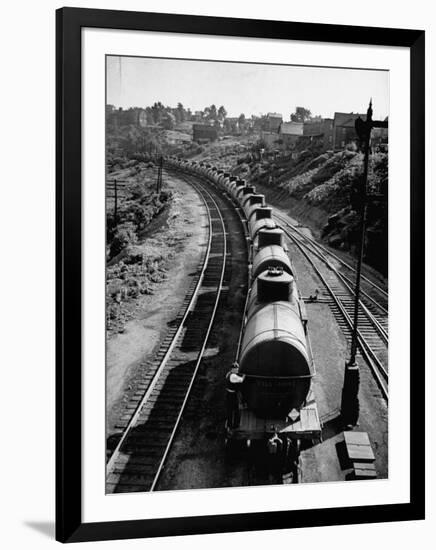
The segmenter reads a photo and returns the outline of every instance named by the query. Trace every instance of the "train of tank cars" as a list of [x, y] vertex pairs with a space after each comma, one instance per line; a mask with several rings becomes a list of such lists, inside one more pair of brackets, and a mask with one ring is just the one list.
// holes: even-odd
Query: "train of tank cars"
[[255, 188], [243, 180], [209, 164], [170, 157], [166, 159], [167, 167], [203, 178], [227, 195], [242, 214], [249, 244], [249, 267], [250, 279], [241, 338], [236, 361], [226, 377], [227, 418], [226, 423], [226, 445], [230, 448], [239, 447], [241, 442], [248, 447], [260, 444], [265, 446], [280, 468], [285, 479], [297, 482], [299, 477], [299, 457], [301, 448], [321, 441], [321, 428], [316, 403], [312, 389], [312, 380], [315, 370], [308, 332], [307, 319], [304, 303], [296, 284], [296, 276], [285, 242], [285, 233], [272, 218], [272, 209], [266, 205], [264, 195], [256, 193]]

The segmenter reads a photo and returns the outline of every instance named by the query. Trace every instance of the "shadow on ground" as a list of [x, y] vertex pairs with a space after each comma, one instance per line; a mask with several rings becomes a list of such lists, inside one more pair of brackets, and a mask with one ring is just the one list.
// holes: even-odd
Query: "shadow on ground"
[[54, 522], [43, 522], [29, 521], [25, 521], [24, 525], [42, 534], [47, 537], [51, 538], [55, 538], [55, 526]]

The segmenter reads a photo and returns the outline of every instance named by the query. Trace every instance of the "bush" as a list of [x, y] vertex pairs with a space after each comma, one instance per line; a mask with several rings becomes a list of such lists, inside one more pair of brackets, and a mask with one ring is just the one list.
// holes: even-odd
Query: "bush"
[[110, 256], [113, 257], [120, 253], [126, 246], [132, 245], [137, 242], [136, 230], [135, 225], [131, 222], [125, 222], [117, 227], [111, 244], [110, 251]]

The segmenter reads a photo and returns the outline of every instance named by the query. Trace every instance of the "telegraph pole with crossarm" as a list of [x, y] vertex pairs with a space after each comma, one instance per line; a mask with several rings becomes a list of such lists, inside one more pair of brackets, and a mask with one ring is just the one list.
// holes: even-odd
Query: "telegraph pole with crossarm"
[[341, 414], [344, 424], [351, 427], [356, 425], [359, 417], [359, 401], [358, 396], [360, 381], [360, 376], [359, 367], [356, 359], [359, 335], [358, 328], [358, 321], [361, 281], [361, 273], [364, 254], [366, 225], [367, 217], [367, 185], [371, 132], [373, 128], [387, 128], [388, 124], [387, 121], [373, 121], [372, 116], [373, 112], [372, 107], [372, 99], [370, 101], [365, 122], [360, 117], [355, 120], [355, 130], [364, 147], [364, 169], [359, 191], [360, 225], [358, 254], [357, 259], [354, 304], [354, 314], [351, 345], [350, 357], [345, 366], [344, 381], [342, 392], [341, 409]]

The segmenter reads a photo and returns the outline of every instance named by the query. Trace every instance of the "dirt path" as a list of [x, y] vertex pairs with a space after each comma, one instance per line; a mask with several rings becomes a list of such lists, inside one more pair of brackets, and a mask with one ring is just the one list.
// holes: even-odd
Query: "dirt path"
[[158, 256], [165, 258], [165, 278], [153, 285], [152, 294], [141, 295], [130, 305], [130, 320], [126, 321], [123, 333], [108, 334], [106, 360], [106, 390], [107, 434], [111, 434], [128, 393], [134, 384], [138, 369], [152, 357], [164, 336], [167, 326], [176, 315], [184, 298], [203, 253], [207, 240], [208, 227], [206, 211], [203, 202], [190, 185], [165, 174], [164, 188], [172, 190], [174, 197], [165, 215], [158, 216], [162, 220], [160, 224], [154, 221], [153, 228], [135, 248], [139, 252], [151, 257]]

